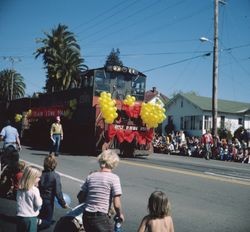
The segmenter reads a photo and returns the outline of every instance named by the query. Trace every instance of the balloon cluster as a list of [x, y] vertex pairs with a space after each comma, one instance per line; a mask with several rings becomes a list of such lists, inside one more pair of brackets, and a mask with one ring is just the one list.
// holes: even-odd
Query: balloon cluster
[[129, 95], [128, 94], [123, 102], [124, 104], [130, 106], [134, 105], [135, 101], [136, 100], [134, 96]]
[[16, 114], [15, 117], [15, 122], [18, 122], [22, 120], [22, 115], [20, 114]]
[[105, 121], [105, 123], [111, 124], [118, 116], [117, 111], [116, 105], [116, 101], [111, 99], [111, 94], [106, 92], [102, 92], [99, 98], [100, 108], [102, 114]]
[[159, 123], [163, 122], [163, 121], [166, 117], [164, 111], [165, 113], [165, 109], [159, 104], [147, 103], [142, 103], [142, 105], [140, 115], [143, 121], [149, 129], [150, 128], [157, 128]]

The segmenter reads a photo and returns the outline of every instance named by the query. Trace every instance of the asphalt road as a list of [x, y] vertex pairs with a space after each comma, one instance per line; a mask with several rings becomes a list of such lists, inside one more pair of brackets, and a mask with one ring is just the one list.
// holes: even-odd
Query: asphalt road
[[[147, 158], [122, 159], [119, 166], [114, 172], [120, 176], [123, 190], [122, 202], [126, 220], [123, 226], [124, 231], [131, 232], [136, 231], [142, 218], [147, 212], [147, 201], [149, 196], [154, 190], [158, 189], [166, 192], [172, 205], [172, 214], [176, 231], [195, 232], [229, 232], [233, 231], [244, 232], [250, 231], [248, 217], [250, 210], [250, 164], [245, 164], [202, 159], [189, 157], [155, 154]], [[77, 201], [76, 197], [83, 179], [87, 176], [89, 172], [98, 169], [98, 165], [95, 157], [83, 156], [73, 156], [66, 154], [58, 157], [58, 164], [57, 171], [61, 174], [63, 189], [64, 192], [71, 196], [71, 207], [77, 206]], [[15, 230], [15, 226], [12, 220], [15, 213], [15, 202], [3, 199], [0, 199], [0, 212], [10, 217], [5, 217], [0, 220], [0, 232], [6, 231], [10, 232]], [[21, 152], [21, 159], [25, 160], [37, 165], [42, 166], [46, 151], [40, 151], [24, 148]], [[67, 210], [55, 208], [54, 219], [57, 220], [66, 214]], [[45, 232], [53, 231], [53, 225], [50, 229], [44, 230]]]

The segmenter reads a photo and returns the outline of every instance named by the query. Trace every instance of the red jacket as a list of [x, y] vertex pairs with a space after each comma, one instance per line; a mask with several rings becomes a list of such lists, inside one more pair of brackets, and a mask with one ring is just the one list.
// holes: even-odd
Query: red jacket
[[211, 134], [209, 133], [205, 133], [207, 134], [203, 134], [201, 139], [201, 143], [204, 144], [209, 144], [207, 143], [213, 144], [213, 138]]

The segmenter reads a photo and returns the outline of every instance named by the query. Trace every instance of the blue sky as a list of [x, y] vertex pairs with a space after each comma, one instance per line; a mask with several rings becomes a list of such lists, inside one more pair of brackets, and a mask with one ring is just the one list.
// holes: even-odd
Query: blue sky
[[[203, 36], [213, 40], [213, 0], [107, 0], [103, 1], [97, 0], [43, 0], [39, 1], [29, 0], [0, 0], [0, 70], [13, 67], [8, 59], [4, 61], [3, 57], [14, 57], [14, 69], [23, 76], [27, 87], [26, 94], [31, 95], [36, 91], [41, 91], [45, 83], [45, 72], [41, 58], [35, 59], [33, 54], [40, 45], [36, 43], [36, 38], [44, 38], [44, 32], [49, 32], [60, 23], [68, 26], [70, 31], [74, 33], [81, 48], [81, 55], [85, 60], [85, 64], [91, 68], [103, 67], [107, 56], [113, 48], [120, 48], [120, 57], [124, 65], [135, 68], [148, 76], [147, 91], [154, 86], [168, 97], [180, 91], [185, 92], [193, 91], [202, 96], [212, 97], [212, 57], [202, 56], [213, 49], [213, 44], [208, 42], [200, 43], [199, 38]], [[227, 5], [220, 5], [219, 12], [219, 73], [218, 98], [244, 102], [250, 102], [250, 0], [225, 0]]]

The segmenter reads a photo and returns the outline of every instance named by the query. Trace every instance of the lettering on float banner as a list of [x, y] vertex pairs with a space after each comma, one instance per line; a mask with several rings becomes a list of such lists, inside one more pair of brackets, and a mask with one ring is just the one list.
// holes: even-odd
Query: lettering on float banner
[[115, 131], [116, 130], [124, 130], [139, 131], [147, 131], [147, 127], [143, 127], [143, 126], [141, 127], [133, 125], [126, 125], [114, 124]]
[[33, 118], [40, 117], [55, 117], [59, 115], [63, 115], [64, 111], [65, 110], [59, 107], [54, 107], [52, 108], [33, 108], [32, 111], [31, 117], [35, 117]]

